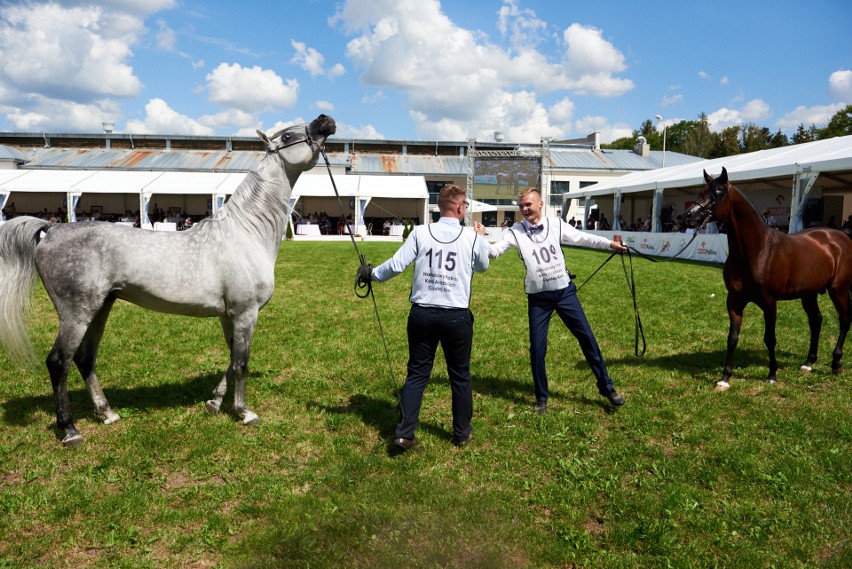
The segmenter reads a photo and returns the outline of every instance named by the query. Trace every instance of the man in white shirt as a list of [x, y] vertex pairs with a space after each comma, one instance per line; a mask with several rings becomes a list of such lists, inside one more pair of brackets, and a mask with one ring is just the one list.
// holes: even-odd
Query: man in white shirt
[[[516, 248], [527, 270], [524, 285], [528, 298], [528, 311], [531, 365], [536, 399], [535, 411], [541, 415], [547, 411], [548, 389], [545, 362], [550, 321], [555, 311], [579, 342], [582, 351], [596, 378], [599, 393], [616, 406], [624, 405], [624, 397], [616, 392], [595, 338], [576, 293], [576, 288], [566, 269], [561, 243], [566, 243], [603, 249], [610, 248], [620, 252], [627, 252], [627, 247], [619, 241], [611, 241], [603, 237], [581, 231], [557, 218], [542, 218], [543, 201], [537, 188], [528, 188], [519, 195], [519, 209], [525, 219], [511, 227], [501, 241], [489, 246], [489, 256], [494, 259], [511, 248]], [[476, 231], [482, 235], [485, 229], [477, 223]]]
[[358, 280], [383, 282], [401, 273], [414, 261], [414, 271], [410, 299], [412, 303], [407, 326], [409, 349], [407, 376], [400, 395], [401, 419], [395, 430], [394, 445], [403, 451], [416, 449], [418, 445], [415, 436], [424, 391], [429, 380], [439, 342], [444, 352], [452, 392], [453, 442], [460, 447], [471, 441], [471, 422], [473, 409], [470, 361], [473, 332], [473, 315], [469, 308], [471, 283], [474, 272], [484, 272], [489, 266], [487, 242], [471, 230], [460, 226], [468, 205], [464, 189], [456, 185], [447, 185], [439, 192], [438, 205], [441, 215], [438, 222], [415, 227], [402, 246], [391, 259], [375, 268], [368, 266], [359, 268]]

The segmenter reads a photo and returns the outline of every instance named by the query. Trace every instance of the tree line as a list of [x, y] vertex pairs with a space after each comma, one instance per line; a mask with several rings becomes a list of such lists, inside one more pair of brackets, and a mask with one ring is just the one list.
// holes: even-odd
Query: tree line
[[[790, 137], [780, 131], [773, 133], [769, 129], [750, 122], [740, 125], [730, 126], [719, 132], [712, 132], [709, 127], [708, 116], [702, 112], [696, 120], [683, 120], [666, 128], [666, 150], [703, 158], [711, 159], [814, 141], [841, 136], [852, 135], [852, 104], [834, 114], [825, 126], [819, 127], [813, 124], [807, 127], [800, 123], [795, 133]], [[633, 149], [639, 136], [643, 136], [654, 150], [663, 148], [663, 132], [658, 131], [650, 119], [643, 122], [640, 130], [634, 130], [632, 136], [618, 139], [609, 144], [603, 144], [601, 148], [614, 149]]]

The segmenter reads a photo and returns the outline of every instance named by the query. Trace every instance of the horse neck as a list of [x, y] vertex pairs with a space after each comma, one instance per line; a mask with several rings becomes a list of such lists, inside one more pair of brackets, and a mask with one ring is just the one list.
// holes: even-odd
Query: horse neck
[[277, 253], [287, 223], [290, 197], [292, 192], [291, 177], [285, 170], [279, 158], [273, 154], [268, 154], [257, 167], [249, 173], [226, 204], [227, 216], [248, 235], [262, 244], [269, 245], [273, 253]]
[[751, 202], [736, 188], [731, 186], [728, 192], [728, 197], [731, 201], [731, 215], [725, 220], [728, 226], [727, 231], [729, 247], [729, 255], [738, 255], [748, 258], [761, 254], [764, 247], [764, 241], [769, 232], [763, 219]]

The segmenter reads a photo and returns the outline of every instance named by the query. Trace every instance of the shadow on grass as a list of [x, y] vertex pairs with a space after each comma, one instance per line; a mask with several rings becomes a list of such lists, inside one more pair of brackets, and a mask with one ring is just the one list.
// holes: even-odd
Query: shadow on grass
[[[608, 367], [619, 366], [631, 367], [640, 366], [649, 366], [659, 370], [675, 370], [689, 375], [696, 381], [706, 382], [715, 384], [721, 375], [727, 354], [727, 350], [722, 349], [709, 352], [698, 352], [666, 355], [657, 357], [649, 356], [648, 352], [642, 357], [637, 357], [633, 355], [619, 358], [606, 358]], [[768, 374], [769, 353], [764, 349], [737, 349], [734, 356], [734, 377], [738, 376], [742, 379], [764, 379], [764, 376], [743, 376], [737, 372], [745, 368], [754, 366], [758, 368], [763, 368]], [[783, 370], [784, 363], [790, 360], [796, 361], [796, 355], [791, 352], [776, 349], [776, 355]], [[588, 370], [588, 365], [584, 360], [579, 359], [574, 367], [579, 370]], [[800, 363], [788, 364], [787, 368], [798, 370]], [[804, 362], [804, 354], [800, 361]], [[648, 347], [650, 353], [652, 348]]]
[[[168, 408], [194, 405], [207, 400], [222, 377], [221, 373], [197, 375], [185, 382], [164, 383], [154, 386], [104, 388], [104, 393], [112, 408], [119, 410], [123, 408], [148, 409]], [[30, 423], [35, 412], [44, 411], [51, 415], [55, 413], [54, 399], [50, 387], [50, 382], [46, 379], [47, 391], [42, 395], [28, 396], [10, 399], [2, 403], [2, 421], [9, 425], [22, 426]], [[68, 390], [72, 411], [77, 418], [94, 412], [91, 401], [86, 388]], [[228, 395], [223, 404], [223, 412], [229, 412]], [[233, 386], [229, 385], [229, 396], [233, 396]], [[69, 378], [69, 383], [75, 382]], [[77, 381], [82, 382], [78, 376]]]

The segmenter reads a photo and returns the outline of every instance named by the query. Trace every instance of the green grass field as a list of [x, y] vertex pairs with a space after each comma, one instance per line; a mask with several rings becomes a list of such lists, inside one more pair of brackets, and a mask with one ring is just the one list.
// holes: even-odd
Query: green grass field
[[[203, 405], [229, 361], [218, 322], [162, 315], [118, 302], [100, 348], [99, 375], [109, 401], [123, 419], [112, 425], [99, 424], [77, 370], [69, 377], [72, 405], [85, 444], [64, 449], [56, 437], [53, 397], [44, 365], [22, 366], [0, 357], [0, 567], [601, 567], [852, 567], [852, 424], [847, 396], [852, 372], [852, 344], [847, 351], [848, 374], [833, 377], [828, 367], [838, 325], [827, 297], [820, 300], [825, 318], [818, 364], [808, 376], [797, 371], [807, 350], [807, 320], [798, 302], [781, 303], [778, 320], [779, 384], [767, 386], [762, 314], [754, 305], [747, 309], [730, 392], [713, 391], [723, 363], [728, 325], [721, 268], [685, 262], [654, 263], [634, 258], [639, 305], [649, 347], [644, 358], [635, 358], [632, 302], [617, 258], [579, 292], [616, 384], [628, 403], [614, 412], [599, 395], [576, 342], [557, 319], [552, 324], [548, 360], [551, 395], [548, 415], [534, 415], [521, 261], [511, 253], [473, 280], [474, 443], [460, 450], [451, 444], [450, 393], [441, 354], [424, 400], [417, 452], [394, 457], [387, 446], [397, 420], [396, 391], [404, 378], [410, 272], [375, 288], [394, 372], [390, 376], [371, 302], [352, 294], [357, 258], [350, 243], [285, 242], [278, 260], [276, 294], [261, 313], [253, 345], [247, 401], [263, 422], [246, 428], [229, 412], [208, 417]], [[31, 333], [40, 358], [47, 355], [58, 326], [55, 314], [40, 285], [36, 289]], [[567, 258], [580, 283], [606, 259], [606, 253], [572, 249]], [[393, 255], [398, 243], [359, 243], [373, 265]]]

